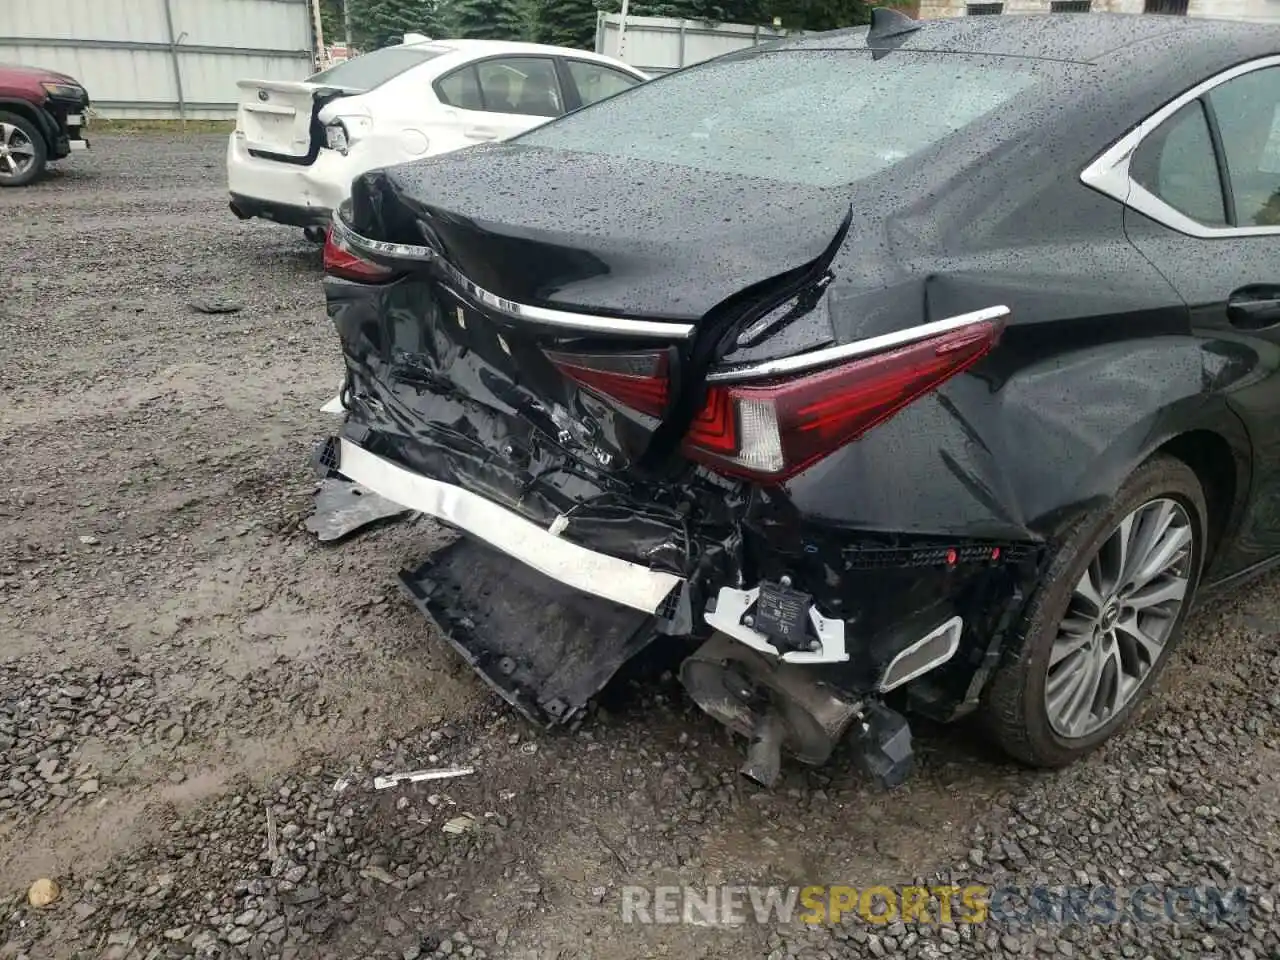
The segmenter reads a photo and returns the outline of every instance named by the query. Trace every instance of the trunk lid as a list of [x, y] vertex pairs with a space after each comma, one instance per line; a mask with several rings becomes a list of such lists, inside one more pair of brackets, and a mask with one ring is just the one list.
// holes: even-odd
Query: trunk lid
[[350, 92], [340, 88], [301, 81], [242, 80], [237, 82], [238, 92], [237, 127], [244, 135], [248, 149], [256, 153], [287, 159], [302, 160], [312, 156], [319, 145], [313, 126], [318, 106], [338, 95]]
[[470, 281], [501, 297], [534, 306], [616, 316], [699, 321], [726, 300], [813, 262], [830, 244], [849, 211], [849, 191], [688, 169], [673, 165], [547, 150], [514, 142], [474, 148], [368, 173], [354, 182], [351, 224], [358, 233], [377, 239], [433, 247]]
[[[483, 428], [499, 446], [528, 461], [532, 450], [556, 450], [581, 469], [607, 474], [666, 466], [701, 398], [700, 389], [722, 328], [778, 301], [833, 245], [848, 217], [848, 205], [833, 191], [758, 182], [712, 174], [682, 188], [694, 198], [674, 211], [668, 197], [687, 173], [647, 163], [583, 174], [566, 162], [549, 174], [545, 152], [508, 144], [372, 172], [357, 178], [345, 222], [365, 256], [380, 257], [366, 240], [415, 245], [440, 255], [382, 292], [378, 323], [387, 341], [378, 352], [356, 347], [362, 364], [378, 353], [361, 385], [392, 420], [438, 437], [455, 432], [458, 420], [497, 419]], [[352, 340], [368, 336], [367, 324], [334, 314], [352, 366]]]

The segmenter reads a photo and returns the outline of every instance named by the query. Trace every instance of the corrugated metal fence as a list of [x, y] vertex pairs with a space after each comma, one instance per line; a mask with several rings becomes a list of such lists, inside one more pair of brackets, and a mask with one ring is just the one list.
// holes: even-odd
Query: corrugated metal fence
[[46, 67], [73, 75], [88, 88], [96, 112], [109, 118], [177, 118], [222, 119], [235, 117], [237, 79], [300, 79], [312, 73], [312, 31], [308, 0], [0, 0], [0, 62]]
[[762, 26], [726, 23], [710, 24], [703, 21], [661, 17], [627, 16], [623, 52], [619, 55], [620, 15], [600, 12], [598, 16], [595, 50], [623, 61], [653, 75], [664, 73], [737, 50], [802, 32]]

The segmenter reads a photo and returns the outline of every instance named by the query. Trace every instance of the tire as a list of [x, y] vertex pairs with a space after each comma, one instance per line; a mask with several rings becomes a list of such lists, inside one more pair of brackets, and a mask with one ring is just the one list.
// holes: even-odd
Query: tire
[[[982, 712], [986, 726], [1002, 749], [1013, 758], [1035, 768], [1061, 768], [1086, 755], [1124, 726], [1136, 708], [1146, 699], [1180, 637], [1186, 616], [1193, 605], [1203, 563], [1207, 516], [1203, 490], [1193, 471], [1179, 460], [1161, 454], [1145, 462], [1127, 479], [1109, 505], [1095, 509], [1077, 521], [1051, 559], [1048, 572], [1030, 602], [1019, 630], [1011, 637], [1001, 663], [984, 692]], [[1125, 588], [1120, 598], [1103, 604], [1096, 619], [1085, 594], [1094, 593], [1106, 598], [1111, 589], [1093, 590], [1093, 586], [1121, 580], [1103, 575], [1120, 567], [1118, 540], [1112, 539], [1123, 521], [1142, 509], [1128, 530], [1156, 531], [1167, 509], [1173, 517], [1165, 544], [1172, 545], [1190, 535], [1190, 555], [1184, 556], [1179, 547], [1177, 567], [1160, 575], [1144, 589]], [[1113, 654], [1114, 667], [1103, 667], [1098, 676], [1116, 675], [1122, 662], [1148, 664], [1145, 675], [1130, 681], [1134, 691], [1110, 710], [1084, 707], [1085, 716], [1070, 728], [1074, 736], [1061, 732], [1071, 707], [1051, 711], [1045, 695], [1049, 688], [1059, 705], [1076, 700], [1062, 693], [1074, 672], [1084, 685], [1094, 674], [1083, 673], [1086, 664]], [[1162, 588], [1176, 590], [1185, 571], [1185, 592], [1174, 616], [1167, 615], [1176, 599], [1143, 607], [1144, 621], [1131, 614], [1135, 607], [1125, 606], [1125, 596], [1144, 604]], [[1129, 630], [1141, 622], [1165, 634], [1157, 656]], [[1146, 542], [1129, 544], [1128, 557], [1141, 556]], [[1057, 642], [1059, 654], [1054, 682], [1048, 675]], [[1100, 690], [1121, 689], [1103, 679]], [[1086, 704], [1099, 702], [1085, 694], [1080, 699]], [[1080, 648], [1063, 657], [1060, 653], [1080, 644]], [[1139, 628], [1139, 633], [1151, 637], [1151, 630]]]
[[[30, 120], [18, 114], [0, 111], [0, 187], [20, 187], [28, 185], [44, 173], [48, 158], [48, 148], [42, 134]], [[23, 153], [9, 153], [16, 145]]]

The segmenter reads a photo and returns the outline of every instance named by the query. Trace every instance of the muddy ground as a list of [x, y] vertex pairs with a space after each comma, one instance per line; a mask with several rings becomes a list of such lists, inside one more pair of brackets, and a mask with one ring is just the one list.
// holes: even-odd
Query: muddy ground
[[[847, 755], [820, 773], [791, 767], [771, 794], [738, 778], [739, 747], [692, 706], [655, 656], [616, 682], [577, 732], [551, 736], [532, 731], [463, 667], [395, 588], [395, 573], [450, 539], [428, 520], [388, 526], [336, 547], [323, 547], [301, 528], [314, 486], [307, 456], [333, 422], [317, 408], [334, 393], [341, 368], [319, 290], [320, 254], [294, 230], [234, 220], [225, 205], [221, 136], [103, 138], [35, 188], [0, 193], [0, 816], [0, 957], [536, 957], [943, 956], [992, 952], [1069, 956], [1280, 956], [1277, 915], [1280, 773], [1274, 739], [1280, 704], [1280, 579], [1267, 579], [1200, 611], [1155, 703], [1131, 730], [1084, 763], [1056, 775], [1029, 774], [992, 755], [973, 726], [917, 730], [922, 769], [905, 789], [880, 794], [849, 769]], [[624, 884], [886, 884], [944, 879], [1003, 884], [1246, 886], [1249, 902], [1225, 922], [1187, 910], [1178, 923], [838, 924], [647, 925], [621, 922]], [[374, 791], [375, 773], [457, 763], [475, 766], [471, 777]], [[43, 910], [26, 905], [29, 884], [55, 878], [62, 895]], [[234, 300], [240, 312], [209, 316], [189, 305], [202, 297]], [[456, 835], [445, 823], [472, 814]]]

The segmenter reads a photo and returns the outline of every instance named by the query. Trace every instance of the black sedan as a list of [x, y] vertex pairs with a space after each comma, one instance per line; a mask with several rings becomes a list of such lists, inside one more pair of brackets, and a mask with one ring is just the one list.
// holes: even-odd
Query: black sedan
[[895, 783], [910, 766], [910, 714], [948, 720], [978, 709], [998, 744], [1018, 760], [1051, 768], [1077, 759], [1124, 726], [1168, 660], [1194, 598], [1269, 568], [1280, 549], [1280, 29], [1182, 18], [1097, 15], [987, 17], [919, 22], [879, 9], [870, 27], [784, 40], [665, 76], [507, 141], [364, 175], [326, 243], [328, 305], [345, 353], [345, 427], [321, 447], [323, 466], [470, 535], [402, 576], [409, 594], [509, 702], [546, 725], [570, 720], [623, 662], [660, 634], [689, 643], [680, 678], [701, 707], [750, 739], [747, 773], [769, 783], [782, 751], [821, 764], [842, 736], [880, 779]]

